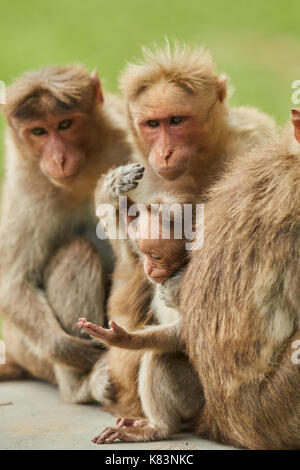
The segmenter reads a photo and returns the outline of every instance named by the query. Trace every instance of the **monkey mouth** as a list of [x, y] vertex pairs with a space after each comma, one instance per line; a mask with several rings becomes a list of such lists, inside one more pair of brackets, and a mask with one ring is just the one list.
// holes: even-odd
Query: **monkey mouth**
[[62, 185], [72, 184], [74, 181], [78, 176], [80, 172], [77, 172], [70, 174], [59, 177], [54, 177], [52, 176], [51, 178], [55, 184]]
[[182, 164], [179, 165], [166, 168], [161, 168], [157, 169], [157, 174], [165, 179], [170, 180], [175, 180], [182, 176], [186, 172], [187, 166]]

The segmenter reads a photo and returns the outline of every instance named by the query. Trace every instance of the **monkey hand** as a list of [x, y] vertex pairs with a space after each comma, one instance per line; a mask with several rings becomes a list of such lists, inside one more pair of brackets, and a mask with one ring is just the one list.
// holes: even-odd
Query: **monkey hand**
[[101, 327], [89, 322], [84, 318], [80, 318], [76, 325], [87, 333], [94, 338], [104, 344], [110, 346], [125, 346], [129, 343], [132, 335], [112, 320], [109, 323], [111, 329], [108, 329]]
[[139, 182], [143, 177], [145, 167], [138, 163], [129, 163], [131, 164], [124, 165], [117, 168], [108, 173], [106, 177], [106, 184], [107, 190], [113, 200], [123, 195], [136, 188]]

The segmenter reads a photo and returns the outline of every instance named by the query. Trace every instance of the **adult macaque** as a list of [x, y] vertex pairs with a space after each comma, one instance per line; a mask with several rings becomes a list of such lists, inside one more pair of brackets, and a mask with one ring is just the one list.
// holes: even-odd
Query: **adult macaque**
[[0, 228], [1, 239], [0, 254], [1, 264], [0, 305], [3, 316], [3, 333], [7, 348], [9, 361], [7, 365], [0, 368], [0, 378], [18, 378], [26, 371], [34, 376], [57, 382], [64, 399], [74, 401], [87, 401], [92, 399], [84, 378], [102, 352], [93, 346], [90, 340], [75, 337], [64, 331], [63, 326], [75, 322], [78, 312], [90, 313], [100, 324], [104, 324], [104, 274], [99, 256], [93, 245], [96, 222], [93, 209], [93, 194], [98, 177], [113, 165], [125, 163], [130, 157], [130, 149], [126, 141], [126, 126], [115, 101], [104, 103], [100, 82], [95, 72], [90, 77], [84, 66], [44, 68], [24, 75], [7, 90], [7, 101], [3, 108], [9, 127], [6, 134], [6, 157]]
[[[140, 349], [149, 350], [143, 354], [138, 376], [138, 389], [144, 415], [147, 419], [133, 418], [126, 418], [118, 420], [118, 426], [114, 428], [107, 428], [93, 440], [96, 444], [111, 443], [118, 439], [126, 441], [147, 441], [164, 439], [180, 431], [184, 425], [191, 425], [191, 421], [197, 413], [202, 405], [202, 391], [198, 377], [184, 355], [184, 344], [180, 344], [181, 322], [180, 314], [176, 309], [176, 301], [170, 299], [171, 303], [167, 307], [160, 297], [160, 287], [170, 276], [174, 276], [185, 264], [187, 260], [185, 244], [188, 240], [176, 238], [175, 224], [181, 225], [183, 220], [176, 220], [176, 215], [169, 220], [164, 221], [162, 216], [155, 220], [149, 209], [138, 215], [137, 219], [138, 224], [133, 227], [129, 227], [129, 233], [134, 236], [134, 246], [138, 248], [138, 252], [146, 274], [154, 286], [151, 306], [155, 321], [160, 325], [147, 327], [142, 330], [129, 333], [114, 321], [110, 321], [111, 331], [87, 321], [86, 318], [80, 318], [77, 326], [104, 345], [136, 350]], [[163, 239], [164, 222], [170, 226], [170, 239]], [[150, 238], [151, 228], [158, 223], [158, 239]], [[156, 197], [156, 204], [166, 202]], [[135, 181], [132, 176], [131, 187]]]
[[166, 189], [182, 188], [200, 194], [213, 183], [224, 168], [225, 164], [239, 154], [261, 142], [274, 130], [274, 121], [268, 116], [254, 108], [230, 108], [226, 101], [227, 89], [226, 85], [227, 77], [218, 76], [209, 53], [201, 48], [192, 48], [177, 46], [172, 51], [168, 43], [165, 49], [153, 52], [145, 51], [145, 62], [140, 64], [129, 64], [119, 80], [127, 104], [128, 118], [134, 142], [144, 163], [152, 168]]
[[[125, 97], [132, 140], [136, 148], [135, 158], [146, 166], [146, 175], [143, 183], [134, 194], [134, 199], [138, 202], [148, 202], [158, 190], [178, 190], [185, 194], [189, 192], [199, 195], [200, 200], [213, 182], [219, 178], [228, 162], [234, 160], [236, 156], [260, 143], [274, 132], [274, 121], [267, 116], [253, 108], [229, 108], [226, 99], [226, 79], [217, 75], [215, 68], [209, 53], [200, 48], [175, 47], [172, 52], [168, 46], [163, 50], [145, 54], [145, 62], [138, 65], [130, 64], [121, 77], [121, 87]], [[122, 317], [128, 328], [139, 328], [149, 321], [148, 313], [152, 295], [151, 288], [136, 254], [126, 248], [125, 243], [121, 243], [116, 247], [117, 259], [112, 290], [108, 303], [108, 318]], [[113, 347], [109, 352], [108, 359], [111, 377], [116, 393], [116, 404], [109, 410], [119, 415], [139, 416], [141, 412], [140, 404], [137, 400], [136, 379], [141, 356], [139, 351], [121, 351]], [[98, 193], [98, 200], [104, 202], [110, 198], [109, 192], [112, 184], [104, 184], [102, 194]], [[116, 171], [108, 181], [112, 183], [119, 179]]]
[[212, 198], [205, 208], [205, 243], [201, 251], [194, 251], [181, 285], [180, 311], [184, 313], [183, 338], [187, 346], [188, 355], [197, 371], [204, 389], [205, 403], [198, 420], [198, 433], [212, 439], [252, 449], [300, 449], [300, 374], [299, 361], [293, 360], [300, 335], [300, 110], [293, 110], [293, 126], [265, 146], [236, 161], [232, 170], [212, 191]]

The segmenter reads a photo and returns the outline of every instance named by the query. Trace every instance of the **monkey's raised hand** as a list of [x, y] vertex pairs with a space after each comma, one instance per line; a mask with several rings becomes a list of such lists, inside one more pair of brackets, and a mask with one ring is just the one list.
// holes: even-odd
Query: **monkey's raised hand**
[[107, 329], [99, 326], [87, 321], [85, 318], [80, 318], [76, 325], [83, 330], [88, 334], [102, 343], [109, 346], [115, 346], [126, 347], [130, 341], [132, 335], [125, 330], [113, 321], [112, 319], [109, 323], [111, 329]]
[[136, 188], [139, 181], [143, 178], [145, 167], [138, 163], [129, 163], [131, 164], [124, 165], [110, 171], [99, 180], [95, 194], [96, 202], [96, 206], [102, 203], [108, 203], [106, 202], [114, 203], [118, 202], [118, 198], [123, 195]]

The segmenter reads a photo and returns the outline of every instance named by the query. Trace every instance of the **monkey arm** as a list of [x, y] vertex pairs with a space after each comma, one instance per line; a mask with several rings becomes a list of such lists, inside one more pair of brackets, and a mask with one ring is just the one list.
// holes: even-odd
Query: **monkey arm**
[[126, 349], [155, 349], [164, 352], [175, 352], [183, 349], [180, 338], [181, 334], [182, 322], [181, 320], [171, 324], [167, 325], [150, 326], [143, 329], [132, 332], [128, 332], [113, 321], [110, 321], [110, 325], [111, 329], [106, 329], [98, 326], [86, 321], [86, 319], [82, 317], [76, 325], [81, 328], [87, 333], [102, 343], [108, 346], [114, 346]]

